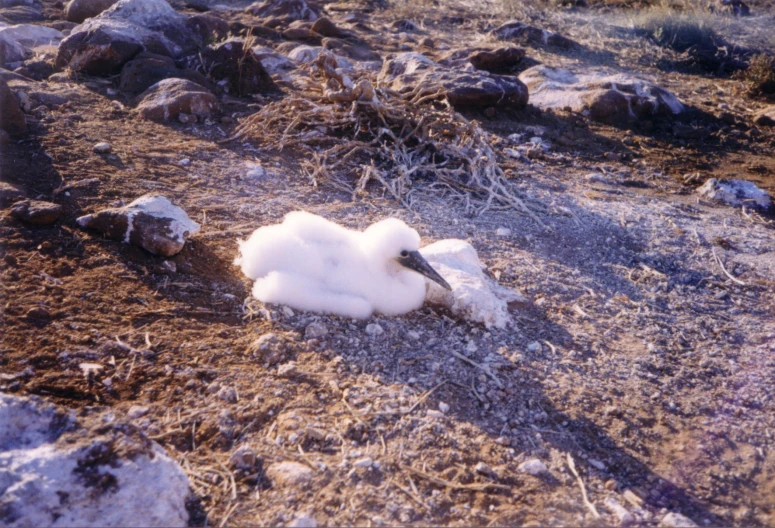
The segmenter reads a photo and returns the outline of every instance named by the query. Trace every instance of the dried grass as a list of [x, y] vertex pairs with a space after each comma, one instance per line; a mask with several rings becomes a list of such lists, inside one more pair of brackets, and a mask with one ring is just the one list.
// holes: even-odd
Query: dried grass
[[310, 67], [309, 73], [316, 82], [306, 92], [291, 95], [267, 105], [241, 123], [230, 140], [249, 139], [266, 148], [281, 150], [287, 148], [308, 152], [308, 159], [303, 166], [313, 185], [328, 184], [357, 196], [364, 194], [372, 181], [377, 183], [395, 199], [410, 209], [417, 189], [441, 191], [463, 205], [467, 214], [478, 214], [492, 207], [504, 206], [527, 214], [543, 226], [534, 212], [517, 196], [513, 187], [505, 178], [488, 134], [474, 121], [469, 121], [451, 107], [439, 87], [419, 86], [410, 93], [398, 93], [380, 85], [374, 73], [361, 73], [353, 80], [337, 69], [334, 56], [324, 53]]

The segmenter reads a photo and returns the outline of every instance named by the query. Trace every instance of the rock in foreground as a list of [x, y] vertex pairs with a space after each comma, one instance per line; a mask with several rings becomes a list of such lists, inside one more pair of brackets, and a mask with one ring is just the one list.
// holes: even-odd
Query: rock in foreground
[[111, 239], [123, 241], [143, 248], [151, 253], [167, 257], [177, 254], [183, 247], [188, 237], [199, 231], [200, 226], [189, 218], [182, 209], [172, 204], [166, 197], [155, 195], [145, 195], [124, 207], [107, 209], [92, 215], [85, 215], [76, 220], [82, 228], [94, 229], [101, 232]]
[[702, 185], [697, 191], [700, 195], [712, 200], [722, 202], [734, 207], [746, 206], [750, 208], [758, 208], [766, 210], [771, 207], [772, 201], [767, 192], [761, 189], [751, 182], [743, 180], [719, 180], [711, 178]]
[[427, 281], [426, 302], [445, 306], [457, 315], [471, 321], [484, 324], [488, 328], [505, 328], [511, 319], [508, 312], [508, 302], [526, 302], [525, 298], [517, 292], [499, 285], [483, 273], [483, 267], [473, 246], [463, 240], [450, 239], [439, 241], [421, 249], [420, 252], [426, 259], [453, 288], [450, 292], [433, 282]]
[[0, 513], [0, 524], [9, 527], [44, 526], [187, 526], [188, 518], [185, 502], [189, 494], [188, 479], [178, 464], [157, 444], [150, 441], [135, 427], [124, 425], [107, 426], [103, 423], [90, 430], [83, 428], [70, 416], [62, 414], [38, 398], [23, 398], [6, 395], [0, 395]]
[[577, 75], [564, 69], [540, 65], [524, 71], [519, 77], [529, 88], [531, 103], [543, 109], [569, 109], [575, 112], [588, 112], [592, 119], [607, 122], [619, 122], [673, 116], [684, 112], [684, 106], [672, 93], [650, 82], [624, 74], [612, 74], [600, 71]]

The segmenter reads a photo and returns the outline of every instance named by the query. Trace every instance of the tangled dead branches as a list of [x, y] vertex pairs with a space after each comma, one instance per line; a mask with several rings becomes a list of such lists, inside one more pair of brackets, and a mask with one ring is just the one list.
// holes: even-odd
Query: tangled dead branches
[[290, 147], [309, 151], [309, 158], [303, 166], [314, 185], [325, 182], [354, 194], [363, 194], [371, 181], [378, 182], [397, 200], [410, 208], [417, 182], [428, 183], [422, 188], [442, 188], [461, 200], [468, 213], [480, 213], [497, 204], [524, 212], [543, 225], [533, 212], [514, 192], [498, 164], [486, 132], [451, 108], [439, 86], [419, 86], [410, 93], [399, 93], [379, 85], [374, 74], [362, 72], [356, 82], [336, 67], [336, 58], [323, 52], [312, 66], [310, 73], [320, 84], [301, 95], [291, 95], [267, 105], [241, 123], [230, 140], [246, 138], [279, 150]]

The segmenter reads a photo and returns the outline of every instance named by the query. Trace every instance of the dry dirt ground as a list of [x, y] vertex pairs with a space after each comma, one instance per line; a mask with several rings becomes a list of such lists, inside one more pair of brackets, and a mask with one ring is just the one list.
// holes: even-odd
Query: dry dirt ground
[[[597, 124], [577, 115], [535, 111], [465, 114], [498, 137], [540, 133], [553, 144], [544, 158], [511, 163], [512, 182], [550, 230], [514, 210], [494, 208], [479, 216], [466, 216], [460, 203], [438, 192], [417, 191], [410, 211], [376, 187], [364, 197], [308, 183], [298, 151], [268, 152], [246, 142], [221, 143], [236, 123], [158, 124], [139, 120], [107, 79], [84, 79], [72, 85], [68, 104], [34, 109], [28, 139], [0, 147], [2, 179], [66, 207], [62, 219], [51, 227], [28, 227], [4, 212], [0, 220], [2, 301], [0, 349], [1, 391], [40, 396], [83, 414], [108, 410], [123, 421], [131, 406], [143, 407], [132, 420], [180, 461], [192, 481], [191, 525], [282, 525], [303, 514], [323, 525], [618, 525], [613, 499], [646, 525], [656, 524], [669, 512], [679, 512], [702, 526], [775, 526], [775, 231], [771, 217], [700, 201], [693, 188], [710, 176], [748, 179], [775, 194], [775, 134], [751, 126], [750, 115], [763, 104], [745, 97], [741, 81], [661, 68], [667, 51], [621, 32], [626, 13], [554, 10], [531, 17], [588, 45], [594, 54], [569, 56], [528, 48], [528, 57], [548, 64], [584, 67], [586, 61], [650, 75], [694, 109], [687, 123], [714, 131], [702, 140], [678, 138], [668, 122], [626, 129]], [[249, 300], [250, 285], [233, 265], [237, 239], [295, 209], [306, 209], [357, 229], [385, 216], [398, 216], [417, 228], [426, 243], [448, 237], [469, 239], [498, 281], [528, 295], [530, 303], [513, 307], [513, 327], [488, 331], [428, 306], [401, 317], [361, 321], [295, 312]], [[203, 228], [171, 262], [79, 229], [74, 218], [154, 190], [183, 207]], [[383, 36], [372, 44], [379, 51], [395, 51], [395, 34], [381, 29], [398, 18], [412, 17], [439, 44], [473, 43], [510, 13], [426, 4], [353, 3], [347, 6]], [[266, 468], [279, 461], [294, 461], [311, 470], [307, 484], [282, 483], [266, 475]], [[223, 112], [238, 119], [255, 111], [256, 101], [233, 99]], [[545, 462], [549, 472], [536, 476], [517, 471], [530, 458]], [[734, 126], [720, 127], [714, 112], [723, 103], [736, 117]], [[238, 468], [232, 454], [244, 446], [258, 455]], [[248, 164], [259, 162], [269, 171], [264, 179], [247, 179]], [[772, 28], [772, 11], [746, 24]], [[81, 362], [99, 363], [103, 370], [85, 378]], [[110, 141], [113, 154], [94, 154], [94, 143]], [[270, 333], [268, 353], [252, 343]], [[700, 179], [685, 185], [683, 175], [697, 172]], [[377, 323], [384, 333], [365, 332], [368, 323]], [[327, 334], [311, 337], [322, 324]]]

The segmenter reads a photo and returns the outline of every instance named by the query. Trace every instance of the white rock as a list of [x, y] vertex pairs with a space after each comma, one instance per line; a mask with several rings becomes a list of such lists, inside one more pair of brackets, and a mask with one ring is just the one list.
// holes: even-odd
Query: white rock
[[106, 142], [102, 142], [95, 144], [93, 148], [94, 152], [101, 154], [106, 154], [111, 152], [112, 148], [110, 144]]
[[253, 163], [248, 163], [247, 170], [245, 176], [250, 179], [260, 179], [266, 177], [266, 171], [262, 165]]
[[610, 119], [623, 118], [645, 118], [660, 114], [674, 115], [684, 112], [684, 106], [672, 93], [648, 81], [626, 74], [613, 73], [608, 71], [589, 71], [578, 75], [568, 70], [542, 65], [538, 65], [526, 70], [519, 75], [519, 79], [528, 86], [530, 93], [530, 103], [542, 108], [556, 108], [561, 109], [569, 107], [575, 112], [588, 112], [596, 118]]
[[502, 237], [507, 237], [511, 235], [512, 234], [512, 230], [508, 228], [502, 227], [500, 227], [496, 229], [496, 235]]
[[508, 302], [525, 302], [525, 297], [513, 290], [499, 285], [483, 273], [483, 267], [473, 246], [463, 240], [446, 239], [422, 248], [420, 252], [437, 272], [451, 285], [452, 291], [447, 290], [433, 282], [427, 281], [426, 303], [439, 304], [448, 308], [457, 315], [471, 321], [481, 323], [488, 327], [504, 328], [511, 321], [508, 311]]
[[444, 413], [438, 410], [433, 409], [429, 409], [427, 410], [426, 411], [426, 416], [430, 418], [440, 419], [444, 417]]
[[251, 51], [270, 75], [280, 74], [297, 68], [296, 64], [286, 56], [270, 48], [258, 46], [254, 46]]
[[308, 515], [304, 515], [294, 518], [287, 526], [290, 528], [317, 528], [318, 525], [316, 520], [312, 517]]
[[290, 361], [279, 366], [277, 372], [279, 376], [284, 377], [290, 377], [294, 376], [297, 372], [297, 366], [294, 361]]
[[743, 180], [718, 180], [712, 177], [696, 191], [701, 195], [709, 199], [720, 201], [735, 207], [744, 206], [766, 209], [772, 205], [772, 201], [767, 192], [761, 189], [751, 182]]
[[289, 318], [294, 317], [295, 313], [291, 308], [287, 306], [283, 306], [282, 310], [285, 317]]
[[131, 419], [136, 419], [145, 416], [149, 411], [149, 407], [143, 406], [134, 405], [130, 407], [127, 413], [127, 417]]
[[189, 158], [183, 158], [185, 159], [181, 159], [178, 163], [182, 166], [189, 166], [191, 162]]
[[590, 458], [586, 460], [588, 463], [599, 470], [604, 471], [605, 471], [606, 467], [604, 463], [595, 459]]
[[493, 474], [493, 470], [490, 466], [483, 462], [480, 462], [475, 465], [474, 470], [477, 473], [485, 475], [489, 475]]
[[628, 525], [634, 523], [636, 520], [635, 516], [628, 511], [628, 510], [612, 497], [608, 497], [604, 502], [605, 506], [615, 514], [619, 520], [619, 524], [622, 526]]
[[408, 331], [407, 334], [408, 337], [414, 340], [419, 340], [420, 338], [420, 334], [416, 331], [415, 331], [411, 330], [413, 331]]
[[247, 446], [241, 446], [232, 453], [229, 459], [231, 466], [237, 469], [250, 469], [256, 466], [258, 458], [255, 450]]
[[238, 400], [238, 393], [234, 387], [224, 386], [217, 392], [217, 397], [222, 400], [229, 403], [236, 403]]
[[660, 521], [659, 526], [665, 528], [694, 528], [698, 526], [696, 523], [687, 517], [679, 513], [672, 512], [669, 513]]
[[328, 330], [326, 326], [322, 323], [317, 321], [311, 323], [306, 327], [305, 332], [305, 338], [308, 339], [322, 338], [328, 334]]
[[368, 335], [375, 337], [383, 334], [384, 330], [381, 325], [375, 323], [371, 323], [367, 325], [365, 330]]
[[528, 352], [535, 353], [540, 352], [542, 348], [540, 343], [536, 341], [531, 343], [527, 346], [527, 348]]
[[521, 473], [525, 473], [536, 476], [546, 473], [548, 470], [547, 466], [541, 461], [537, 459], [531, 459], [521, 463], [518, 467], [518, 471]]
[[267, 468], [266, 473], [269, 478], [278, 486], [298, 486], [306, 484], [311, 481], [313, 473], [311, 469], [305, 465], [296, 462], [287, 461], [272, 464]]
[[449, 412], [450, 408], [450, 406], [444, 402], [440, 402], [438, 406], [440, 411], [445, 414]]
[[[317, 46], [309, 46], [303, 45], [293, 49], [288, 53], [288, 57], [293, 60], [300, 63], [310, 63], [317, 59], [324, 50], [324, 48]], [[347, 59], [335, 54], [328, 52], [336, 59], [336, 69], [353, 70], [353, 64]]]
[[62, 415], [38, 398], [20, 398], [0, 394], [0, 487], [3, 491], [0, 524], [9, 527], [44, 526], [186, 526], [189, 519], [185, 504], [189, 494], [188, 479], [177, 463], [157, 444], [149, 441], [135, 430], [129, 433], [118, 427], [105, 430], [102, 421], [99, 434], [81, 429], [72, 416]]
[[33, 48], [46, 45], [56, 45], [65, 37], [62, 33], [55, 29], [39, 25], [29, 24], [19, 24], [0, 27], [0, 65], [8, 63], [22, 61], [31, 57], [34, 53]]
[[355, 467], [362, 468], [369, 468], [372, 466], [373, 462], [372, 458], [368, 457], [365, 457], [360, 459], [353, 462], [353, 466]]

